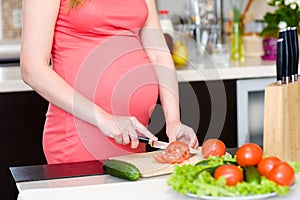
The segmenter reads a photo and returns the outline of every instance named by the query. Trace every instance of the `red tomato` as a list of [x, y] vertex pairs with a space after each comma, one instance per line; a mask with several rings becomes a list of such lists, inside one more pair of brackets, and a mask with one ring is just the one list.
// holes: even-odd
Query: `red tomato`
[[202, 153], [204, 157], [204, 158], [208, 158], [210, 156], [216, 156], [221, 157], [226, 154], [226, 147], [224, 143], [220, 140], [216, 139], [207, 139], [202, 145]]
[[272, 181], [273, 181], [278, 184], [284, 186], [290, 186], [293, 184], [295, 177], [295, 173], [293, 169], [289, 164], [285, 162], [281, 162], [275, 166], [274, 167], [270, 172], [268, 177], [267, 178]]
[[237, 184], [239, 182], [243, 181], [243, 173], [241, 169], [238, 166], [234, 165], [223, 165], [219, 167], [218, 167], [214, 173], [214, 178], [217, 179], [221, 176], [225, 177], [226, 181], [226, 183], [228, 186], [232, 186]]
[[177, 163], [181, 163], [190, 158], [190, 151], [188, 145], [183, 142], [177, 141], [173, 141], [175, 142], [171, 142], [165, 150], [160, 154], [154, 154], [153, 156], [155, 160], [161, 163], [170, 163], [172, 164]]
[[277, 157], [273, 156], [269, 156], [264, 158], [258, 163], [257, 168], [261, 176], [263, 176], [268, 177], [268, 176], [270, 172], [273, 168], [273, 167], [281, 162], [281, 160]]
[[245, 166], [253, 166], [258, 164], [262, 158], [263, 154], [261, 147], [256, 144], [252, 143], [247, 143], [238, 148], [237, 152], [236, 153], [236, 160], [238, 164], [239, 165], [244, 167]]
[[154, 154], [153, 153], [153, 157], [157, 162], [162, 163], [166, 163], [168, 162], [164, 159], [163, 159], [161, 151], [160, 153]]

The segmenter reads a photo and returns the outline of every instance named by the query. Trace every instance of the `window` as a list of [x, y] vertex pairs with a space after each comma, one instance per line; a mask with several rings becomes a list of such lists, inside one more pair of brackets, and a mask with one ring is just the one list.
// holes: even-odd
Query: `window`
[[22, 0], [0, 0], [0, 14], [1, 18], [0, 25], [0, 64], [19, 63], [20, 43], [21, 36], [22, 18]]

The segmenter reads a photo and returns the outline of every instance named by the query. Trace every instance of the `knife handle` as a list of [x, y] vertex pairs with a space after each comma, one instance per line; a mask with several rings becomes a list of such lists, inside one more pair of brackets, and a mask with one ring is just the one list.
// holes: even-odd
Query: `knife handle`
[[294, 77], [295, 71], [294, 73], [295, 66], [294, 68], [295, 60], [294, 62], [295, 58], [295, 53], [293, 49], [294, 47], [294, 38], [292, 36], [292, 31], [290, 27], [287, 28], [288, 44], [288, 49], [289, 65], [288, 76], [290, 77], [290, 81], [293, 82], [294, 82]]
[[151, 141], [149, 140], [151, 139], [140, 136], [138, 136], [139, 143], [140, 142], [144, 143], [148, 143]]
[[299, 49], [298, 36], [298, 32], [297, 27], [292, 27], [291, 29], [293, 44], [292, 42], [294, 53], [294, 72], [295, 78], [297, 81], [298, 73], [299, 57]]
[[281, 30], [280, 30], [279, 34], [279, 38], [282, 38], [283, 40], [283, 60], [282, 71], [282, 75], [284, 79], [284, 82], [287, 83], [289, 82], [289, 59], [288, 44], [287, 29], [285, 28]]
[[279, 40], [278, 38], [277, 47], [277, 55], [276, 64], [277, 80], [277, 84], [280, 85], [282, 84], [282, 78], [283, 62], [283, 58], [284, 60], [283, 53], [283, 40], [281, 37]]

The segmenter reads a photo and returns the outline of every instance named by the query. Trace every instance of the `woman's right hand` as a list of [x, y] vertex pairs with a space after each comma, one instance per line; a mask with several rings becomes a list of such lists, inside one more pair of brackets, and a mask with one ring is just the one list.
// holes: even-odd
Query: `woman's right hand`
[[157, 137], [156, 137], [140, 122], [135, 118], [137, 117], [129, 116], [119, 116], [113, 115], [106, 113], [102, 113], [100, 117], [97, 119], [98, 123], [98, 127], [105, 135], [114, 139], [117, 143], [125, 145], [131, 143], [131, 148], [137, 148], [139, 143], [138, 137], [136, 136], [140, 135], [143, 135], [148, 138], [152, 140], [157, 140]]

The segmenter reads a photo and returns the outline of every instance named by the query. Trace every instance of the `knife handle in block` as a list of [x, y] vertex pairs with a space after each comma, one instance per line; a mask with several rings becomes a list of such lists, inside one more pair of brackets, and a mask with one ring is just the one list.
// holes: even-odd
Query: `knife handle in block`
[[282, 78], [283, 62], [284, 59], [283, 54], [283, 38], [279, 38], [281, 39], [278, 39], [277, 46], [277, 55], [276, 64], [277, 84], [280, 85], [282, 84]]
[[292, 42], [294, 54], [294, 70], [295, 78], [297, 81], [298, 73], [299, 57], [299, 46], [298, 31], [297, 27], [292, 27], [291, 29], [293, 44]]
[[294, 73], [295, 66], [294, 68], [295, 60], [295, 53], [293, 49], [294, 47], [294, 38], [291, 36], [293, 35], [292, 31], [290, 27], [289, 26], [287, 30], [288, 42], [288, 50], [289, 64], [289, 68], [288, 72], [289, 72], [288, 76], [289, 76], [291, 82], [292, 82], [296, 81], [294, 80], [294, 76], [295, 72]]
[[290, 64], [289, 57], [288, 41], [288, 37], [287, 30], [285, 27], [284, 29], [280, 30], [279, 34], [279, 38], [282, 38], [283, 40], [283, 66], [282, 73], [284, 80], [285, 83], [288, 83], [289, 81], [289, 62]]

